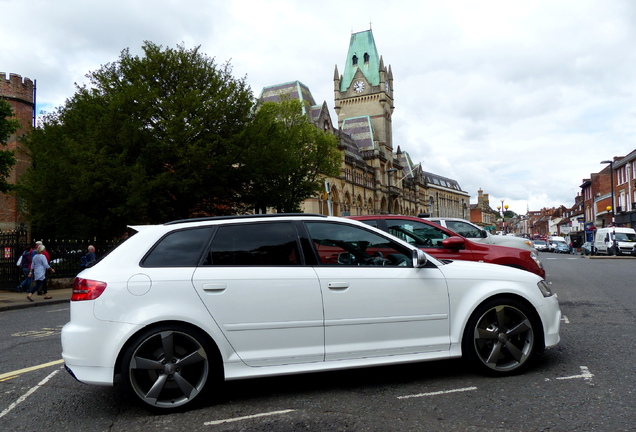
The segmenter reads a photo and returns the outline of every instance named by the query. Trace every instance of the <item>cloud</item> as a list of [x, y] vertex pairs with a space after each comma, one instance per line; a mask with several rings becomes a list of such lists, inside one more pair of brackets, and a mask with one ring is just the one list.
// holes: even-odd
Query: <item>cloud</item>
[[39, 108], [51, 111], [75, 93], [74, 83], [86, 83], [85, 74], [115, 60], [125, 47], [137, 55], [145, 40], [172, 47], [183, 42], [188, 48], [200, 45], [202, 51], [220, 63], [230, 60], [236, 76], [245, 76], [256, 96], [266, 86], [298, 79], [309, 86], [317, 102], [333, 107], [333, 75], [336, 64], [342, 73], [351, 33], [372, 27], [378, 50], [394, 73], [395, 112], [393, 118], [394, 145], [409, 153], [414, 161], [422, 161], [425, 170], [455, 179], [475, 200], [479, 187], [496, 203], [504, 198], [514, 211], [572, 204], [582, 179], [603, 168], [599, 161], [633, 151], [636, 125], [636, 54], [631, 46], [636, 38], [636, 3], [629, 0], [578, 0], [518, 2], [495, 0], [489, 2], [414, 0], [389, 3], [373, 0], [361, 3], [326, 0], [317, 4], [290, 0], [248, 1], [177, 0], [86, 2], [81, 0], [31, 1], [28, 11], [20, 0], [0, 0], [5, 17], [1, 30], [3, 71], [37, 79]]

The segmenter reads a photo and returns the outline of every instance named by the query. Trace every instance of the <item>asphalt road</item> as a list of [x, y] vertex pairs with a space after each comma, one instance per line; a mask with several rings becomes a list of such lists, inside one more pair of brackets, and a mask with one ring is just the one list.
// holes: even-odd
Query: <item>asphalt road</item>
[[634, 431], [636, 427], [636, 369], [634, 365], [636, 306], [635, 288], [636, 260], [592, 260], [574, 256], [543, 253], [541, 257], [546, 267], [549, 281], [559, 296], [563, 317], [560, 345], [542, 355], [535, 366], [523, 375], [499, 379], [480, 376], [467, 369], [461, 361], [455, 360], [336, 372], [230, 382], [220, 389], [218, 400], [198, 409], [179, 414], [155, 415], [130, 403], [118, 388], [88, 386], [75, 381], [61, 367], [59, 332], [69, 316], [68, 304], [0, 312], [0, 431], [7, 431], [257, 431], [460, 431], [465, 432], [500, 431]]

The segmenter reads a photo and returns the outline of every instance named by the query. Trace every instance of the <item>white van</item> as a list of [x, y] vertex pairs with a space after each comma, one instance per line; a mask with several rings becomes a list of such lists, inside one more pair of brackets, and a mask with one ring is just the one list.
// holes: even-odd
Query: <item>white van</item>
[[607, 228], [601, 228], [596, 231], [594, 245], [597, 254], [610, 255], [630, 255], [636, 243], [636, 232], [633, 228], [615, 227], [609, 227]]

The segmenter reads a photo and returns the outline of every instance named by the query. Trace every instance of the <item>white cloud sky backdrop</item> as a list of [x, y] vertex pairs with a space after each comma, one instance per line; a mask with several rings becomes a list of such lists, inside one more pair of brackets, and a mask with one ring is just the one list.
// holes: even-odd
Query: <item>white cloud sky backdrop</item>
[[[317, 102], [333, 107], [333, 75], [336, 64], [342, 73], [351, 33], [366, 30], [371, 26], [379, 53], [393, 70], [395, 109], [393, 119], [394, 146], [408, 152], [416, 163], [421, 161], [425, 170], [457, 180], [475, 204], [478, 188], [489, 194], [493, 209], [503, 200], [517, 213], [560, 205], [571, 206], [583, 178], [604, 168], [600, 161], [627, 154], [636, 148], [636, 2], [629, 0], [539, 0], [531, 1], [469, 0], [357, 1], [227, 0], [112, 0], [108, 2], [80, 0], [0, 0], [3, 21], [0, 30], [0, 72], [16, 73], [37, 81], [38, 110], [53, 111], [75, 93], [74, 83], [86, 83], [85, 74], [117, 59], [124, 48], [138, 55], [145, 40], [171, 48], [182, 43], [189, 49], [201, 45], [201, 51], [221, 63], [230, 60], [236, 77], [245, 77], [257, 97], [264, 86], [298, 80], [308, 86]], [[331, 108], [333, 122], [338, 120]]]

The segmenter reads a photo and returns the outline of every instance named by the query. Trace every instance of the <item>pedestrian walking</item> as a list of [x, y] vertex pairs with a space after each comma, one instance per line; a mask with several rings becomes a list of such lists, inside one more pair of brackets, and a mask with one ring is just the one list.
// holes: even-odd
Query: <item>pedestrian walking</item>
[[17, 287], [17, 292], [28, 292], [31, 286], [32, 278], [29, 276], [32, 259], [33, 246], [27, 245], [24, 250], [21, 256], [20, 261], [20, 266], [23, 273], [24, 278], [21, 282]]
[[[29, 294], [27, 295], [27, 299], [32, 302], [33, 301], [32, 296], [35, 291], [41, 292], [43, 284], [46, 278], [46, 272], [49, 268], [53, 273], [55, 270], [51, 268], [45, 254], [45, 245], [39, 245], [36, 250], [36, 254], [32, 258], [31, 270], [29, 276], [34, 278], [35, 284], [33, 288], [29, 290]], [[44, 299], [51, 299], [51, 296], [45, 295]]]
[[[42, 246], [44, 247], [43, 252], [42, 252], [46, 259], [47, 263], [50, 263], [51, 258], [50, 257], [49, 253], [44, 246], [42, 242], [43, 241], [38, 241], [35, 243], [35, 247], [36, 246], [32, 253], [32, 260], [35, 255], [36, 255], [38, 246]], [[46, 275], [45, 273], [45, 277], [38, 290], [37, 291], [37, 295], [42, 295], [46, 296], [48, 291], [48, 287]]]

